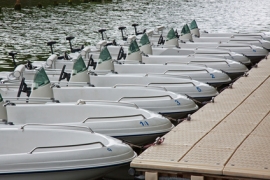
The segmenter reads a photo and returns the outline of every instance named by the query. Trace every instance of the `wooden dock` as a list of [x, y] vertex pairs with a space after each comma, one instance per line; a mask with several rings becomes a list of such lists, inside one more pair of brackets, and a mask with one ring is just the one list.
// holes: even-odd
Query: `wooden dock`
[[214, 103], [207, 104], [191, 116], [191, 121], [185, 121], [176, 126], [172, 131], [165, 135], [165, 141], [160, 145], [156, 145], [149, 148], [139, 156], [132, 161], [131, 167], [135, 169], [137, 173], [145, 175], [145, 180], [158, 180], [159, 177], [176, 177], [170, 179], [177, 179], [184, 178], [197, 180], [218, 179], [270, 179], [270, 116], [269, 112], [270, 108], [270, 56], [259, 63], [257, 68], [252, 68], [247, 77], [242, 77], [233, 84], [232, 89], [226, 89], [219, 95], [215, 99]]

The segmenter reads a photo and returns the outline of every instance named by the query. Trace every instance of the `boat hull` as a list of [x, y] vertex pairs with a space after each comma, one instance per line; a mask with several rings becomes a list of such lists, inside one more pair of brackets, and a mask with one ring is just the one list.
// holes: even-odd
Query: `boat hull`
[[186, 117], [190, 114], [192, 114], [197, 111], [187, 111], [185, 112], [181, 112], [167, 113], [162, 113], [162, 115], [169, 118], [170, 119], [176, 119], [174, 120], [182, 119]]
[[211, 100], [212, 100], [213, 97], [211, 96], [212, 97], [208, 96], [210, 97], [197, 97], [192, 99], [196, 99], [194, 100], [198, 101], [202, 103], [207, 102]]
[[114, 138], [120, 139], [127, 143], [133, 142], [131, 143], [139, 146], [144, 145], [150, 144], [148, 143], [153, 143], [156, 139], [157, 137], [161, 137], [168, 132], [161, 132], [163, 133], [147, 134], [140, 135], [126, 136], [123, 137], [123, 136], [118, 137], [118, 136]]
[[108, 173], [117, 169], [127, 164], [123, 164], [121, 165], [109, 166], [105, 166], [98, 168], [86, 168], [66, 170], [62, 170], [34, 172], [22, 172], [18, 173], [0, 174], [0, 179], [11, 180], [38, 180], [36, 179], [43, 180], [50, 180], [54, 179], [61, 180], [75, 180], [73, 179], [80, 180], [95, 179], [101, 177], [101, 175]]
[[237, 73], [226, 73], [232, 80], [232, 81], [244, 75], [244, 73], [243, 72], [239, 72]]

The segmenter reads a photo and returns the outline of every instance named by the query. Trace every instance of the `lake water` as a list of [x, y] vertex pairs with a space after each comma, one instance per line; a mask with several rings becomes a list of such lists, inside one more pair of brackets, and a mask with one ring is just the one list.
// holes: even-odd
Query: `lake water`
[[7, 54], [11, 51], [17, 51], [17, 59], [19, 63], [25, 63], [25, 60], [46, 60], [50, 53], [50, 48], [45, 44], [52, 40], [60, 42], [53, 47], [57, 53], [61, 54], [65, 51], [69, 50], [69, 46], [65, 38], [71, 35], [76, 37], [73, 41], [73, 45], [92, 44], [96, 43], [102, 38], [95, 32], [101, 28], [107, 28], [107, 35], [112, 39], [120, 39], [119, 26], [126, 26], [129, 34], [134, 32], [133, 28], [131, 24], [136, 23], [140, 24], [139, 29], [148, 28], [152, 28], [158, 25], [164, 25], [169, 28], [174, 28], [181, 29], [184, 24], [189, 23], [195, 18], [200, 28], [211, 32], [258, 32], [269, 31], [270, 26], [269, 7], [270, 0], [172, 0], [114, 0], [103, 3], [81, 3], [71, 6], [66, 3], [59, 6], [47, 5], [45, 8], [39, 9], [35, 7], [25, 7], [19, 12], [7, 6], [2, 8], [0, 15], [0, 71], [12, 70], [12, 64], [11, 57]]

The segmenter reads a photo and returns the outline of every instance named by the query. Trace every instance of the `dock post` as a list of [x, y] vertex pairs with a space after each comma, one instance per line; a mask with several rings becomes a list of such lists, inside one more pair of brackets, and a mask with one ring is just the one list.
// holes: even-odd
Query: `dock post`
[[204, 180], [204, 177], [202, 176], [197, 176], [191, 175], [191, 180]]
[[19, 10], [20, 12], [21, 8], [21, 5], [20, 0], [16, 0], [15, 7], [14, 5], [14, 10]]
[[158, 173], [156, 172], [145, 172], [145, 180], [158, 180]]

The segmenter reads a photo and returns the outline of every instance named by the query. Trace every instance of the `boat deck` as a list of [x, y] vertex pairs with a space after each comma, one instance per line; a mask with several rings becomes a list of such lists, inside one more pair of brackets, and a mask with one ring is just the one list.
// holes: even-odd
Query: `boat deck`
[[270, 179], [270, 116], [269, 112], [270, 108], [270, 55], [268, 59], [264, 59], [259, 63], [257, 68], [252, 68], [249, 72], [249, 76], [239, 78], [233, 85], [231, 89], [226, 89], [219, 95], [215, 99], [214, 103], [209, 103], [192, 115], [190, 121], [184, 121], [177, 126], [170, 132], [164, 136], [166, 140], [160, 145], [156, 145], [149, 148], [139, 156], [132, 161], [131, 166], [138, 172], [144, 174], [146, 180], [156, 180], [160, 177], [176, 177], [171, 179], [185, 178], [194, 179]]

